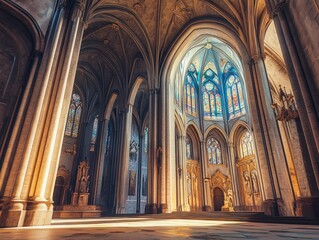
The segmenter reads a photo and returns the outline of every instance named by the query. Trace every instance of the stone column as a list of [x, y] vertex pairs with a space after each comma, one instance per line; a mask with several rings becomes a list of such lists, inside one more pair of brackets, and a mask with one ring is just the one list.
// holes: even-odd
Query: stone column
[[202, 181], [201, 187], [202, 185], [202, 189], [203, 195], [202, 193], [203, 199], [203, 211], [211, 211], [212, 209], [209, 199], [210, 198], [209, 181], [209, 177], [211, 176], [208, 176], [207, 163], [206, 147], [206, 143], [202, 138], [200, 141], [201, 160], [201, 165]]
[[266, 71], [262, 57], [256, 56], [249, 62], [249, 67], [251, 82], [246, 81], [248, 86], [249, 84], [250, 95], [252, 123], [253, 127], [258, 159], [256, 163], [262, 180], [260, 183], [262, 187], [262, 194], [264, 202], [264, 210], [267, 215], [279, 215], [290, 216], [294, 215], [293, 206], [294, 198], [291, 183], [289, 177], [287, 164], [284, 156], [282, 143], [281, 143], [276, 120], [271, 107], [271, 98]]
[[232, 142], [228, 142], [228, 154], [229, 164], [229, 168], [232, 184], [233, 196], [234, 206], [241, 206], [242, 204], [240, 200], [239, 181], [236, 166], [234, 150], [234, 143]]
[[102, 204], [100, 201], [101, 191], [102, 183], [104, 168], [105, 159], [106, 149], [106, 140], [108, 136], [108, 127], [109, 119], [103, 119], [101, 129], [101, 133], [99, 143], [99, 151], [97, 161], [97, 175], [95, 176], [96, 180], [95, 186], [96, 185], [95, 189], [95, 193], [94, 193], [96, 201], [96, 204], [100, 205]]
[[58, 168], [58, 164], [61, 151], [69, 105], [72, 93], [80, 50], [84, 28], [83, 13], [85, 6], [84, 1], [76, 1], [72, 7], [70, 20], [65, 37], [67, 41], [61, 45], [58, 71], [61, 69], [54, 83], [49, 101], [49, 105], [47, 117], [45, 120], [45, 125], [40, 149], [40, 153], [37, 158], [37, 178], [32, 181], [34, 188], [29, 198], [28, 210], [26, 214], [25, 225], [39, 225], [44, 223], [49, 224], [51, 220], [53, 212], [53, 204], [52, 200], [55, 180]]
[[118, 192], [117, 196], [118, 196], [116, 209], [116, 213], [119, 214], [124, 214], [125, 212], [126, 201], [128, 192], [128, 176], [129, 164], [129, 160], [131, 133], [132, 123], [133, 105], [129, 104], [126, 112], [124, 116], [125, 121], [125, 125], [123, 129], [122, 136], [122, 153], [120, 156], [120, 160], [118, 176], [117, 187], [116, 187]]
[[[304, 134], [308, 152], [309, 154], [309, 159], [304, 159], [305, 165], [309, 165], [309, 161], [313, 169], [309, 169], [307, 175], [315, 175], [315, 182], [309, 182], [313, 189], [318, 189], [319, 183], [319, 127], [318, 114], [316, 111], [316, 100], [312, 94], [311, 89], [314, 79], [310, 77], [308, 73], [310, 68], [305, 60], [302, 50], [307, 48], [301, 45], [298, 38], [298, 31], [292, 23], [291, 9], [288, 1], [280, 1], [268, 0], [267, 2], [271, 17], [272, 17], [275, 24], [279, 40], [287, 68], [298, 110], [303, 134]], [[316, 216], [319, 216], [319, 208], [315, 207], [316, 203], [319, 199], [318, 195], [318, 191], [315, 191], [309, 198], [309, 196], [304, 199], [299, 199], [301, 204], [306, 204], [308, 208], [312, 208]], [[306, 1], [304, 4], [308, 4]]]
[[[113, 168], [113, 170], [117, 173], [115, 174], [114, 187], [115, 185], [114, 194], [114, 200], [112, 213], [118, 213], [118, 208], [120, 201], [122, 187], [120, 184], [120, 180], [122, 173], [121, 171], [122, 167], [122, 161], [121, 161], [123, 153], [124, 147], [119, 148], [119, 147], [115, 149], [113, 149], [115, 158], [119, 159], [119, 161], [115, 161]], [[117, 138], [116, 140], [117, 142], [117, 146], [124, 146], [123, 143], [124, 141], [126, 121], [127, 111], [123, 109], [119, 111], [119, 118], [118, 122], [119, 122]]]
[[[76, 3], [72, 5], [72, 9], [68, 9], [65, 2], [61, 1], [58, 6], [53, 18], [51, 28], [48, 35], [46, 47], [43, 56], [40, 68], [37, 74], [37, 78], [31, 98], [20, 139], [21, 147], [15, 154], [13, 165], [15, 169], [10, 171], [9, 181], [14, 185], [7, 184], [3, 200], [3, 205], [1, 217], [1, 226], [41, 225], [50, 223], [52, 215], [52, 198], [54, 185], [62, 143], [69, 102], [70, 101], [83, 31], [83, 26], [82, 15], [84, 3]], [[67, 14], [69, 10], [72, 11], [71, 19], [68, 19], [69, 15]]]
[[187, 172], [186, 153], [186, 145], [185, 143], [186, 139], [186, 135], [181, 135], [183, 136], [179, 136], [179, 144], [181, 152], [181, 170], [182, 168], [181, 176], [181, 180], [182, 186], [181, 184], [182, 196], [182, 211], [190, 211], [190, 206], [188, 200], [188, 195], [187, 176]]
[[167, 207], [166, 200], [166, 186], [165, 182], [166, 178], [166, 163], [163, 157], [164, 150], [164, 146], [158, 146], [157, 141], [157, 123], [158, 121], [157, 116], [158, 108], [157, 89], [151, 89], [149, 93], [149, 142], [148, 165], [148, 186], [147, 203], [145, 209], [145, 213], [158, 213], [158, 177], [161, 176], [160, 197], [159, 201], [161, 205], [159, 207], [161, 212], [166, 212]]

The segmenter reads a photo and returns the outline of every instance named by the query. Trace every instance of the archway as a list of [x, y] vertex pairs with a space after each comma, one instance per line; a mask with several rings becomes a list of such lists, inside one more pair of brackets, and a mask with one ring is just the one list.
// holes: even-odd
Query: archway
[[215, 187], [213, 191], [213, 201], [214, 211], [222, 211], [222, 208], [224, 204], [224, 193], [222, 189], [218, 187]]
[[[175, 139], [175, 135], [172, 120], [172, 113], [176, 112], [186, 124], [185, 125], [194, 124], [198, 130], [200, 137], [198, 148], [200, 151], [199, 163], [200, 161], [200, 177], [202, 196], [202, 208], [207, 209], [211, 208], [209, 182], [203, 179], [213, 175], [216, 170], [220, 168], [217, 164], [212, 171], [208, 170], [208, 164], [207, 139], [203, 137], [206, 133], [208, 128], [214, 124], [219, 127], [225, 132], [240, 118], [249, 121], [245, 79], [242, 64], [237, 52], [240, 52], [245, 58], [245, 50], [240, 41], [230, 30], [216, 22], [212, 24], [202, 23], [195, 24], [185, 31], [184, 35], [173, 46], [164, 66], [162, 74], [163, 86], [162, 91], [162, 103], [164, 104], [162, 121], [165, 125], [164, 129], [170, 129], [170, 131], [162, 132], [163, 142], [170, 143]], [[233, 83], [238, 84], [233, 88], [240, 93], [236, 112], [228, 109], [235, 109], [235, 105], [230, 104], [231, 101], [235, 102], [236, 99], [226, 100], [226, 94], [230, 95], [227, 86], [231, 87]], [[164, 149], [170, 149], [165, 155], [171, 170], [175, 164], [169, 160], [175, 158], [175, 153], [168, 146]], [[227, 168], [229, 160], [228, 157], [227, 141], [223, 141], [226, 143], [223, 149], [225, 150], [225, 174], [229, 175]], [[168, 179], [172, 179], [174, 177], [171, 172], [167, 172]], [[171, 186], [172, 181], [168, 180], [167, 186]], [[204, 32], [206, 30], [212, 34], [210, 35]], [[225, 85], [228, 80], [230, 85]], [[167, 188], [172, 190], [174, 186]], [[230, 53], [230, 57], [225, 52]], [[180, 84], [175, 82], [180, 80]], [[167, 205], [173, 204], [173, 201]]]

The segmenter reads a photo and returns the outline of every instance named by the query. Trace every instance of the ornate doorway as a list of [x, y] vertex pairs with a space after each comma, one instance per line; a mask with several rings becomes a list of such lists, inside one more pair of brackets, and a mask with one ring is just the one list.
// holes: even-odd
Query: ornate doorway
[[224, 206], [224, 193], [222, 189], [218, 187], [216, 187], [215, 189], [214, 187], [213, 193], [213, 197], [214, 211], [221, 211], [222, 209], [223, 204]]

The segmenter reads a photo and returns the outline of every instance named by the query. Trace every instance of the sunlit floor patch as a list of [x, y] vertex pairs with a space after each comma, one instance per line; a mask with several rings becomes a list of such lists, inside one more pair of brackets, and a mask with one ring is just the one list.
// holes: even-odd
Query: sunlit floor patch
[[12, 228], [0, 229], [0, 240], [4, 239], [17, 240], [15, 239], [32, 240], [42, 239], [49, 240], [56, 240], [65, 239], [70, 240], [123, 239], [134, 240], [132, 239], [147, 240], [158, 240], [167, 239], [171, 240], [182, 239], [199, 239], [222, 240], [245, 239], [284, 239], [282, 238], [306, 240], [307, 239], [318, 239], [319, 233], [319, 226], [311, 225], [283, 224], [263, 223], [238, 221], [225, 221], [194, 219], [167, 219], [162, 216], [153, 216], [138, 217], [134, 216], [130, 217], [125, 216], [121, 217], [110, 217], [94, 219], [57, 219], [52, 221], [52, 225], [48, 226], [36, 227]]

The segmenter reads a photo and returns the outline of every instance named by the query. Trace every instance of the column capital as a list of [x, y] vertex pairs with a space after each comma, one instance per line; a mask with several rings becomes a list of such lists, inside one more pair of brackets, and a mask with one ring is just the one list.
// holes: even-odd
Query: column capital
[[159, 90], [159, 88], [151, 88], [149, 89], [149, 93], [150, 95], [154, 94], [158, 94]]
[[249, 65], [256, 65], [261, 58], [261, 56], [259, 55], [255, 55], [251, 56], [251, 59], [249, 59], [248, 64]]
[[230, 141], [227, 142], [228, 146], [228, 147], [233, 148], [234, 148], [234, 143]]
[[58, 8], [66, 8], [68, 3], [68, 0], [60, 0], [58, 4]]
[[282, 0], [280, 1], [276, 4], [272, 10], [269, 15], [271, 19], [272, 19], [278, 16], [278, 14], [284, 10], [288, 7], [288, 0]]
[[76, 19], [77, 18], [82, 18], [83, 20], [84, 13], [83, 15], [85, 8], [86, 4], [86, 0], [75, 0], [74, 3], [75, 1], [73, 9], [72, 20]]

